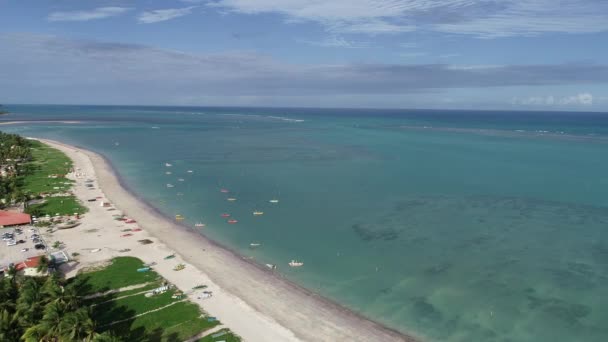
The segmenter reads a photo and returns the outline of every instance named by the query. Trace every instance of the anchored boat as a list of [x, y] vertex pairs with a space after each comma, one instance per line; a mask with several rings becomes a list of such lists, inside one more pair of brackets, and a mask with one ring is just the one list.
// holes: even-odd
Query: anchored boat
[[304, 265], [304, 263], [302, 262], [300, 262], [296, 260], [291, 260], [291, 262], [289, 262], [289, 266], [292, 267], [300, 267]]

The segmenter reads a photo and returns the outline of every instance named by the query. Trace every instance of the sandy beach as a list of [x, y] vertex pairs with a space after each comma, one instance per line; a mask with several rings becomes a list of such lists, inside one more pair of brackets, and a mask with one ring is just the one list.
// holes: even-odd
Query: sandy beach
[[[195, 293], [190, 294], [191, 299], [246, 341], [411, 341], [418, 340], [382, 326], [257, 266], [200, 235], [168, 219], [127, 190], [108, 162], [101, 156], [93, 152], [49, 140], [40, 140], [66, 153], [74, 161], [75, 173], [68, 176], [77, 181], [72, 191], [89, 209], [78, 228], [56, 231], [51, 238], [65, 243], [69, 253], [77, 252], [79, 263], [67, 270], [69, 276], [74, 275], [79, 269], [106, 261], [116, 256], [127, 255], [138, 257], [145, 262], [156, 262], [155, 271], [186, 292], [196, 285], [207, 284], [215, 296], [208, 299], [198, 299]], [[137, 221], [136, 225], [114, 220], [113, 215], [120, 212]], [[122, 229], [139, 227], [144, 230], [123, 238]], [[100, 199], [93, 202], [86, 201], [98, 196], [112, 204], [112, 209], [100, 206]], [[95, 189], [88, 189], [83, 182], [87, 179], [94, 179]], [[172, 270], [179, 263], [186, 263], [186, 270], [178, 272]], [[148, 245], [138, 244], [139, 239], [149, 239], [155, 242]], [[164, 256], [176, 253], [176, 259], [164, 260]], [[128, 252], [118, 252], [129, 248]]]

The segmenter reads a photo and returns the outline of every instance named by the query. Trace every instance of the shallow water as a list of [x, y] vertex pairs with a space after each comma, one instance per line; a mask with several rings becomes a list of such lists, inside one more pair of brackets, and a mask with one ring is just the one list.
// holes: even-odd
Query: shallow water
[[[608, 341], [608, 234], [608, 157], [608, 115], [581, 113], [541, 113], [267, 109], [50, 106], [10, 106], [10, 119], [83, 120], [81, 125], [39, 124], [0, 126], [2, 130], [63, 141], [101, 152], [112, 161], [131, 188], [168, 215], [183, 214], [190, 224], [200, 221], [208, 225], [201, 230], [208, 236], [262, 263], [276, 263], [287, 277], [390, 326], [438, 341]], [[292, 270], [286, 265], [292, 258], [304, 261], [304, 267]], [[227, 211], [240, 223], [229, 225], [220, 215]], [[256, 250], [248, 248], [251, 242], [263, 244]], [[265, 215], [253, 217], [253, 210], [263, 210]], [[267, 202], [274, 197], [281, 201], [275, 205]], [[428, 129], [410, 129], [403, 126], [420, 126]], [[220, 188], [230, 189], [230, 194], [221, 194]], [[481, 134], [478, 129], [494, 130]]]

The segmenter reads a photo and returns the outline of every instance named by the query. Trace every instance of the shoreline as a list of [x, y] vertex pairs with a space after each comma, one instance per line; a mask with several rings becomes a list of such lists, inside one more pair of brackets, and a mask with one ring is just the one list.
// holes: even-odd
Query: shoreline
[[[234, 251], [193, 231], [187, 226], [171, 220], [129, 188], [108, 159], [103, 155], [78, 147], [46, 139], [36, 139], [67, 154], [76, 163], [75, 156], [79, 154], [89, 160], [96, 175], [91, 177], [98, 182], [98, 187], [109, 201], [120, 211], [137, 220], [139, 226], [158, 240], [154, 248], [175, 251], [182, 260], [210, 281], [216, 289], [214, 299], [202, 303], [194, 301], [211, 314], [217, 316], [228, 327], [247, 341], [263, 341], [274, 340], [287, 341], [310, 340], [333, 341], [398, 341], [415, 342], [419, 340], [387, 327], [301, 286], [280, 275], [265, 269], [260, 265], [244, 258]], [[178, 274], [185, 278], [195, 278], [185, 273], [154, 269], [170, 281]], [[137, 251], [147, 247], [135, 245], [131, 254], [145, 261], [152, 261], [138, 255]], [[225, 308], [226, 305], [235, 305], [236, 309]], [[215, 297], [225, 300], [215, 303]], [[80, 201], [87, 201], [80, 195]]]
[[68, 121], [56, 120], [23, 120], [19, 121], [0, 121], [0, 125], [9, 125], [22, 124], [35, 123], [33, 124], [40, 123], [52, 123], [73, 124], [79, 124], [83, 123], [82, 121], [66, 120]]

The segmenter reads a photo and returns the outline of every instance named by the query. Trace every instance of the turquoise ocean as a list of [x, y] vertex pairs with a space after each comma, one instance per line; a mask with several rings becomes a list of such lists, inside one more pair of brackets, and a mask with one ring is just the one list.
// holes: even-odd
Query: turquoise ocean
[[[181, 213], [192, 229], [260, 263], [274, 263], [285, 277], [386, 325], [434, 341], [499, 341], [503, 342], [608, 341], [608, 114], [582, 113], [317, 109], [78, 106], [8, 106], [9, 114], [0, 120], [82, 120], [82, 124], [30, 123], [0, 127], [2, 131], [53, 139], [93, 150], [107, 157], [131, 189], [170, 218]], [[304, 266], [293, 270], [287, 264], [292, 258], [304, 262]], [[221, 214], [230, 213], [239, 224], [228, 224]], [[195, 228], [195, 222], [204, 222], [207, 227]], [[253, 216], [254, 210], [264, 211], [264, 215]], [[262, 244], [253, 250], [249, 243]]]

